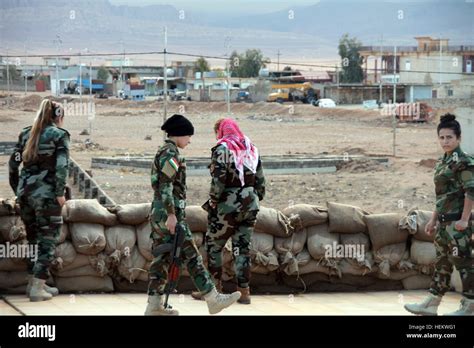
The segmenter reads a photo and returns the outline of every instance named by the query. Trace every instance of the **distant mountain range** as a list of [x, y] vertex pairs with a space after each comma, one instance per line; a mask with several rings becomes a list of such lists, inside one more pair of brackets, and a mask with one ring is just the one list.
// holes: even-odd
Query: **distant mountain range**
[[125, 51], [159, 51], [163, 49], [163, 25], [168, 26], [168, 51], [185, 52], [197, 54], [224, 55], [235, 49], [242, 51], [248, 48], [260, 48], [266, 56], [275, 59], [277, 50], [281, 51], [282, 59], [314, 60], [337, 57], [338, 40], [346, 32], [358, 38], [365, 45], [380, 45], [382, 36], [384, 45], [415, 45], [414, 36], [428, 36], [449, 38], [452, 44], [474, 44], [474, 1], [396, 2], [368, 1], [315, 1], [314, 5], [294, 8], [262, 14], [252, 14], [252, 9], [248, 8], [248, 15], [208, 15], [205, 8], [201, 11], [184, 11], [171, 5], [131, 6], [114, 6], [107, 0], [83, 0], [75, 1], [53, 0], [1, 0], [0, 5], [0, 54], [8, 51], [20, 54], [26, 50], [30, 53], [56, 53], [56, 48], [53, 42], [59, 36], [61, 41], [60, 52], [65, 53], [87, 49], [93, 52], [121, 52], [123, 46]]

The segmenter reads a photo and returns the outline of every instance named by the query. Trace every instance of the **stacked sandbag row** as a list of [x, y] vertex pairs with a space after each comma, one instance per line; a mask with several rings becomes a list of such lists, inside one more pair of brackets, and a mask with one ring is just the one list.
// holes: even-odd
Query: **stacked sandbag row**
[[357, 207], [343, 204], [328, 202], [327, 209], [320, 207], [303, 204], [294, 205], [282, 211], [293, 223], [294, 231], [291, 237], [275, 240], [275, 249], [279, 256], [284, 285], [299, 287], [304, 283], [304, 289], [325, 289], [324, 284], [329, 285], [327, 289], [345, 290], [344, 285], [353, 285], [352, 289], [370, 288], [375, 289], [428, 288], [435, 260], [435, 254], [432, 237], [424, 235], [424, 226], [427, 220], [426, 213], [419, 219], [415, 237], [410, 241], [408, 231], [400, 227], [404, 216], [396, 213], [382, 214], [371, 214]]
[[[409, 290], [414, 289], [423, 289], [430, 287], [431, 277], [434, 271], [434, 266], [436, 262], [436, 250], [434, 244], [435, 234], [429, 235], [425, 233], [425, 229], [426, 225], [432, 216], [433, 212], [415, 209], [411, 209], [399, 222], [399, 232], [405, 231], [409, 234], [410, 260], [413, 266], [413, 269], [417, 271], [416, 275], [402, 280], [405, 288]], [[455, 287], [456, 291], [460, 291], [456, 277], [452, 277], [451, 284]]]
[[26, 234], [25, 228], [18, 214], [19, 208], [15, 205], [15, 201], [11, 199], [0, 199], [0, 290], [11, 293], [25, 293], [27, 282], [27, 264], [25, 259], [17, 257], [16, 252], [20, 246], [27, 247]]
[[[296, 204], [279, 211], [271, 208], [261, 207], [251, 240], [252, 286], [263, 291], [280, 292], [294, 292], [295, 288], [312, 291], [378, 289], [427, 288], [433, 269], [435, 256], [433, 238], [424, 234], [424, 227], [431, 213], [412, 209], [406, 216], [394, 213], [384, 214], [370, 214], [359, 207], [329, 202], [326, 208], [305, 204]], [[52, 268], [54, 279], [61, 292], [88, 291], [146, 291], [149, 270], [152, 259], [151, 227], [148, 218], [151, 207], [150, 203], [124, 205], [106, 209], [95, 200], [74, 200], [67, 202], [63, 210], [64, 223]], [[25, 231], [13, 202], [9, 201], [0, 206], [0, 242], [25, 243]], [[0, 260], [0, 289], [18, 289], [26, 284], [26, 260], [11, 258]], [[207, 229], [207, 213], [199, 206], [186, 207], [186, 220], [205, 262], [207, 262], [204, 237]], [[235, 276], [234, 267], [235, 251], [229, 239], [223, 251], [223, 281], [231, 281]], [[193, 285], [185, 268], [179, 290], [194, 290]]]

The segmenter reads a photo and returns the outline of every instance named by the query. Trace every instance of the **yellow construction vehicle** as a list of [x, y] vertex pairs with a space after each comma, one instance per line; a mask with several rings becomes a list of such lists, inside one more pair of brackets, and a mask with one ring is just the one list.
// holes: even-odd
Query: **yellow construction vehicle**
[[282, 103], [286, 101], [300, 101], [304, 103], [311, 103], [319, 98], [317, 91], [313, 89], [311, 83], [307, 82], [303, 83], [281, 84], [271, 85], [271, 87], [274, 92], [270, 93], [267, 99], [268, 102], [275, 102]]

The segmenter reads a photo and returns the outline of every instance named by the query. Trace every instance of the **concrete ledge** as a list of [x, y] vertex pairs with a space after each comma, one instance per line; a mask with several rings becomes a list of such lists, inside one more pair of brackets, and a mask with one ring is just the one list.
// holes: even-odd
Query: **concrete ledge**
[[[288, 155], [286, 156], [263, 156], [262, 161], [264, 164], [264, 171], [268, 174], [290, 174], [335, 172], [339, 166], [347, 162], [372, 160], [383, 164], [388, 165], [388, 158], [380, 157], [354, 156], [346, 156], [332, 155], [308, 157], [309, 156], [294, 156]], [[91, 160], [91, 167], [101, 169], [131, 168], [140, 170], [150, 171], [153, 157], [149, 156], [141, 157], [96, 157]], [[210, 158], [203, 158], [198, 157], [186, 159], [187, 170], [190, 175], [208, 175], [208, 166], [210, 162]]]
[[12, 154], [16, 144], [16, 142], [0, 142], [0, 155], [10, 155]]

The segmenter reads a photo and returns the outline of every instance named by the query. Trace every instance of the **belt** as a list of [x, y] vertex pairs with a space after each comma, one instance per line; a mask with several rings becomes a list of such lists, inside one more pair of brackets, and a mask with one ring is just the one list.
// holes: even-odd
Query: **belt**
[[[462, 213], [448, 213], [446, 214], [439, 214], [438, 217], [438, 221], [442, 223], [456, 221], [460, 220], [462, 216]], [[473, 217], [472, 213], [469, 220], [474, 220], [474, 215]]]

